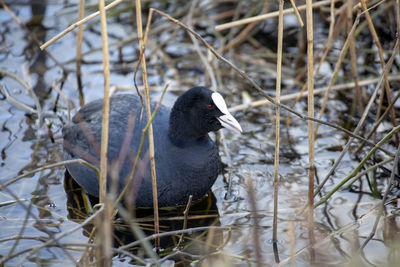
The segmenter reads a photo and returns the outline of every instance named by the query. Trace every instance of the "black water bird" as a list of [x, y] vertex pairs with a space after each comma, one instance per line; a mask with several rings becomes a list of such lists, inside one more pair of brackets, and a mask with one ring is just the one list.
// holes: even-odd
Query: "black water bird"
[[[173, 206], [187, 203], [190, 194], [194, 200], [203, 197], [214, 183], [219, 173], [219, 160], [218, 149], [207, 133], [216, 131], [224, 127], [239, 133], [242, 132], [241, 126], [229, 112], [222, 96], [204, 87], [194, 87], [181, 95], [171, 109], [161, 106], [153, 121], [158, 200], [160, 206]], [[132, 94], [118, 94], [110, 98], [108, 155], [108, 188], [111, 183], [111, 177], [117, 177], [117, 191], [120, 192], [125, 185], [131, 171], [138, 149], [143, 129], [148, 121], [138, 97]], [[63, 127], [63, 133], [64, 159], [70, 159], [81, 158], [99, 167], [99, 162], [103, 101], [100, 99], [87, 104], [79, 110], [70, 123]], [[134, 178], [127, 194], [137, 207], [149, 207], [153, 205], [151, 172], [148, 150], [147, 137]], [[98, 178], [95, 172], [87, 166], [80, 164], [70, 164], [66, 167], [71, 176], [91, 195], [99, 197], [99, 187]]]

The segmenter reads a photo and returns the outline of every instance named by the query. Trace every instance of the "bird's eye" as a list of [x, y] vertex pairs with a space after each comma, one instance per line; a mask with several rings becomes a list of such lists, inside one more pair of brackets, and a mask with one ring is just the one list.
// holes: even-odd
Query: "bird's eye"
[[206, 109], [212, 110], [214, 108], [212, 107], [214, 106], [210, 105], [205, 106], [208, 108]]

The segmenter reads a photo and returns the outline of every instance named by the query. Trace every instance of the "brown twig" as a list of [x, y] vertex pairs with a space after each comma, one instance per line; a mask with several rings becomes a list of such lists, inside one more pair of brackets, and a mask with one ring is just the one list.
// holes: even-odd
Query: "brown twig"
[[[82, 24], [78, 26], [77, 38], [76, 57], [76, 73], [77, 81], [79, 96], [80, 105], [84, 107], [84, 101], [82, 84], [81, 75], [82, 55], [82, 50], [83, 30], [83, 26]], [[85, 11], [85, 0], [80, 0], [79, 5], [78, 15], [78, 19], [79, 21], [83, 19]]]

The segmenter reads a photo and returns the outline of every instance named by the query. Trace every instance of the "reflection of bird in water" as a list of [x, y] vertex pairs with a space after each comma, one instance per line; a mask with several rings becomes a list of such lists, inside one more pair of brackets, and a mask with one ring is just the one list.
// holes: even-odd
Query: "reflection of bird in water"
[[[214, 229], [210, 230], [196, 231], [184, 234], [180, 242], [181, 234], [176, 234], [160, 238], [160, 244], [161, 248], [160, 257], [163, 257], [172, 253], [178, 249], [186, 253], [184, 257], [181, 253], [170, 259], [178, 263], [185, 265], [194, 260], [190, 255], [205, 255], [214, 252], [223, 242], [223, 235], [222, 230]], [[67, 196], [68, 218], [79, 223], [90, 216], [90, 211], [86, 210], [99, 201], [96, 198], [85, 194], [81, 187], [74, 181], [67, 171], [65, 174], [64, 185]], [[214, 194], [210, 190], [208, 195], [201, 199], [192, 203], [187, 218], [187, 229], [199, 227], [212, 226], [220, 226], [219, 215]], [[175, 207], [160, 208], [159, 212], [160, 220], [160, 233], [164, 233], [183, 229], [184, 219], [183, 213], [187, 206], [183, 205]], [[114, 221], [114, 246], [117, 248], [135, 241], [136, 239], [132, 233], [129, 226], [122, 219], [118, 218]], [[139, 208], [135, 210], [135, 222], [137, 222], [143, 232], [148, 236], [154, 234], [153, 211], [151, 208]], [[144, 255], [142, 248], [139, 245], [129, 248], [129, 252], [138, 255]], [[89, 224], [83, 227], [83, 235], [89, 237], [93, 228], [93, 224]]]

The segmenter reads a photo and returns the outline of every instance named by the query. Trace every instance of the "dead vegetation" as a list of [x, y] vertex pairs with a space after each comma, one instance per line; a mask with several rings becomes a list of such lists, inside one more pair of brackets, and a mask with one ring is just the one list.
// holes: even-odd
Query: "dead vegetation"
[[[69, 11], [76, 15], [77, 21], [57, 35], [42, 41], [40, 48], [48, 54], [53, 66], [61, 66], [65, 74], [61, 80], [54, 80], [53, 89], [62, 96], [62, 101], [56, 101], [54, 110], [69, 110], [69, 101], [61, 90], [68, 76], [77, 76], [80, 104], [84, 103], [82, 66], [89, 63], [88, 58], [102, 49], [103, 72], [105, 96], [111, 95], [108, 91], [137, 89], [145, 93], [145, 107], [149, 107], [149, 91], [162, 91], [171, 80], [170, 91], [181, 90], [202, 82], [225, 93], [238, 104], [230, 110], [241, 113], [243, 121], [253, 113], [267, 117], [272, 105], [276, 106], [272, 121], [275, 125], [274, 175], [265, 179], [274, 179], [273, 210], [264, 210], [253, 196], [257, 190], [248, 175], [249, 212], [224, 214], [220, 218], [232, 216], [253, 218], [251, 225], [254, 253], [234, 253], [225, 248], [236, 225], [225, 226], [213, 225], [188, 228], [187, 221], [209, 218], [205, 216], [188, 215], [189, 204], [184, 215], [176, 220], [184, 221], [182, 230], [164, 231], [158, 220], [170, 220], [158, 215], [157, 200], [154, 204], [154, 216], [144, 222], [106, 195], [105, 182], [102, 188], [101, 205], [76, 226], [44, 238], [23, 236], [28, 220], [41, 221], [31, 210], [35, 199], [22, 199], [11, 186], [25, 177], [71, 163], [63, 162], [51, 165], [49, 161], [39, 168], [30, 168], [29, 172], [0, 181], [1, 190], [11, 197], [12, 203], [2, 203], [4, 207], [17, 203], [27, 212], [19, 234], [4, 239], [0, 242], [14, 241], [7, 255], [2, 255], [1, 264], [6, 265], [11, 261], [22, 265], [43, 249], [57, 247], [73, 262], [79, 260], [69, 251], [81, 251], [80, 262], [84, 265], [100, 264], [111, 265], [116, 254], [138, 264], [161, 265], [169, 260], [198, 263], [213, 266], [217, 264], [229, 266], [233, 261], [262, 265], [304, 262], [320, 264], [325, 248], [333, 249], [333, 239], [344, 235], [358, 240], [346, 252], [341, 248], [335, 252], [342, 256], [341, 263], [361, 265], [370, 264], [365, 256], [367, 244], [381, 231], [389, 245], [387, 264], [395, 263], [400, 257], [389, 253], [400, 246], [400, 237], [389, 239], [398, 211], [396, 207], [399, 154], [399, 119], [400, 73], [399, 42], [400, 24], [398, 0], [306, 1], [173, 1], [169, 3], [149, 1], [130, 2], [117, 0], [98, 8], [82, 1]], [[288, 132], [297, 122], [308, 127], [307, 171], [308, 175], [308, 200], [301, 203], [287, 215], [285, 209], [279, 206], [281, 133]], [[371, 195], [376, 196], [377, 202], [370, 203], [370, 210], [339, 229], [333, 229], [324, 236], [316, 228], [314, 214], [326, 208], [333, 195], [364, 179], [368, 183]], [[52, 47], [66, 38], [74, 38], [73, 31], [77, 28], [82, 32], [93, 30], [99, 22], [100, 15], [102, 45], [82, 51], [83, 36], [78, 34], [77, 58], [61, 61], [52, 53]], [[43, 138], [40, 129], [44, 129], [43, 118], [56, 117], [50, 110], [44, 110], [34, 90], [19, 77], [1, 68], [1, 74], [23, 85], [34, 100], [35, 108], [28, 107], [1, 86], [1, 93], [9, 102], [28, 113], [35, 115], [37, 143]], [[333, 130], [344, 142], [322, 179], [317, 179], [318, 168], [313, 161], [319, 157], [315, 141]], [[272, 229], [273, 255], [263, 255], [260, 243], [262, 226], [258, 216], [273, 213]], [[132, 24], [132, 34], [117, 41], [106, 40], [113, 32], [106, 29], [111, 20], [123, 24]], [[120, 221], [114, 216], [117, 208], [127, 230], [138, 240], [116, 245], [115, 227]], [[203, 232], [195, 238], [207, 249], [189, 252], [181, 245], [183, 235], [198, 231]], [[181, 237], [176, 250], [154, 253], [153, 246], [160, 248], [160, 238], [166, 236]], [[31, 31], [20, 21], [14, 10], [19, 7], [0, 1], [3, 8], [31, 37], [31, 41], [39, 47], [39, 42]], [[332, 176], [339, 171], [344, 157], [359, 159], [351, 171], [339, 179]], [[337, 98], [351, 107], [345, 117], [331, 120]], [[131, 84], [110, 84], [110, 74], [114, 72], [129, 72]], [[219, 139], [229, 170], [237, 165], [222, 134]], [[307, 243], [297, 248], [294, 227], [301, 228], [305, 220], [307, 227]], [[73, 243], [62, 240], [71, 233], [83, 229], [87, 232], [88, 239]], [[386, 181], [376, 181], [380, 166], [390, 167]], [[42, 243], [22, 250], [18, 245], [28, 239], [37, 239]], [[99, 178], [106, 179], [106, 151], [103, 150]], [[368, 229], [358, 232], [360, 225], [369, 220]], [[218, 243], [214, 243], [218, 230], [222, 233]], [[192, 72], [201, 72], [202, 79], [197, 78]], [[155, 233], [145, 237], [143, 229]], [[291, 246], [282, 254], [280, 246]], [[84, 229], [96, 219], [95, 227]], [[130, 49], [136, 53], [123, 53], [123, 49]], [[151, 141], [152, 129], [149, 123], [148, 132]], [[71, 69], [71, 62], [76, 62], [76, 70]], [[153, 182], [155, 189], [156, 175], [154, 170]], [[154, 152], [150, 141], [150, 156]], [[224, 171], [232, 178], [231, 170]], [[154, 111], [147, 109], [147, 117]], [[111, 50], [119, 51], [109, 56]], [[301, 100], [307, 94], [307, 101]], [[229, 179], [229, 192], [232, 183]]]

